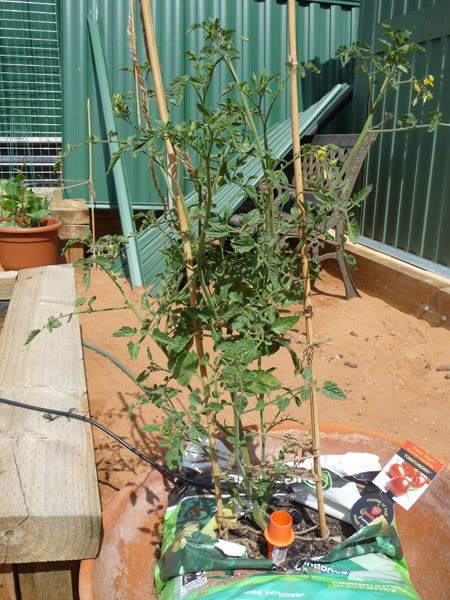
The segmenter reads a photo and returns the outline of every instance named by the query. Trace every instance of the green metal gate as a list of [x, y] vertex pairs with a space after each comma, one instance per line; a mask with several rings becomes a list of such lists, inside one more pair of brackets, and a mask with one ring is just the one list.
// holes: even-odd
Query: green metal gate
[[[450, 128], [440, 128], [433, 135], [422, 129], [408, 133], [383, 134], [371, 150], [366, 165], [366, 180], [374, 184], [374, 189], [362, 212], [361, 218], [362, 242], [376, 247], [407, 261], [450, 276], [450, 163]], [[423, 120], [428, 112], [438, 110], [443, 113], [443, 120], [450, 123], [450, 0], [361, 0], [359, 38], [376, 46], [377, 39], [381, 36], [381, 23], [389, 24], [394, 27], [412, 31], [412, 40], [423, 45], [425, 52], [416, 54], [413, 65], [415, 75], [420, 79], [431, 73], [435, 76], [434, 99], [415, 112]], [[402, 85], [397, 99], [387, 99], [382, 111], [394, 113], [395, 118], [408, 111], [412, 90]], [[366, 91], [357, 82], [353, 105], [359, 124], [366, 105]]]
[[[163, 76], [166, 84], [190, 67], [185, 55], [186, 50], [197, 50], [201, 42], [199, 33], [185, 35], [190, 24], [212, 17], [218, 17], [223, 26], [236, 30], [242, 56], [240, 76], [247, 79], [254, 71], [285, 72], [287, 33], [286, 3], [273, 0], [151, 0]], [[64, 103], [63, 144], [78, 144], [87, 139], [87, 119], [86, 98], [90, 98], [94, 135], [106, 136], [96, 77], [93, 69], [87, 26], [87, 17], [100, 23], [111, 91], [123, 93], [134, 88], [132, 76], [121, 68], [131, 66], [127, 35], [129, 0], [79, 0], [62, 2], [62, 41], [64, 73], [63, 92]], [[353, 81], [352, 68], [342, 69], [335, 57], [335, 50], [339, 45], [348, 44], [356, 39], [359, 8], [359, 0], [312, 0], [298, 3], [299, 35], [299, 54], [302, 60], [312, 60], [321, 68], [321, 76], [310, 75], [303, 83], [303, 103], [306, 108], [318, 100], [337, 83]], [[149, 175], [147, 162], [142, 156], [135, 159], [127, 155], [124, 160], [130, 195], [134, 208], [158, 208], [160, 204]], [[105, 176], [110, 159], [107, 147], [94, 146], [94, 180], [97, 206], [106, 208], [117, 205], [112, 177]], [[88, 177], [88, 155], [85, 147], [75, 151], [65, 162], [64, 179], [86, 181]], [[173, 114], [174, 120], [183, 119], [187, 115], [195, 116], [196, 102], [192, 95], [188, 95], [178, 113]], [[288, 114], [288, 94], [284, 93], [273, 113], [272, 122], [284, 120]], [[142, 62], [146, 62], [138, 15], [135, 28], [138, 33], [138, 56]], [[350, 116], [350, 111], [336, 120], [336, 127], [345, 128]], [[78, 187], [67, 191], [73, 197], [87, 194], [86, 188]], [[119, 129], [122, 138], [126, 138], [131, 130], [121, 123]], [[239, 35], [247, 36], [249, 42], [239, 42]], [[221, 90], [215, 90], [215, 100], [219, 100]]]
[[55, 185], [57, 178], [53, 171], [61, 144], [62, 112], [60, 67], [56, 0], [0, 0], [0, 177], [5, 178], [11, 176], [19, 169], [24, 170], [31, 185]]

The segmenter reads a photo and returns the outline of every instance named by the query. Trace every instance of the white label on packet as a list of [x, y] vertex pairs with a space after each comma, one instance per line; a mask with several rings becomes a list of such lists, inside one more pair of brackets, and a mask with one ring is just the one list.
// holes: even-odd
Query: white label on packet
[[204, 572], [198, 572], [194, 573], [191, 573], [181, 576], [181, 589], [180, 594], [182, 598], [194, 590], [198, 589], [204, 586], [207, 582], [207, 578]]
[[245, 546], [241, 544], [228, 541], [221, 539], [220, 538], [214, 546], [223, 552], [226, 556], [235, 557], [241, 557], [245, 554], [246, 550]]

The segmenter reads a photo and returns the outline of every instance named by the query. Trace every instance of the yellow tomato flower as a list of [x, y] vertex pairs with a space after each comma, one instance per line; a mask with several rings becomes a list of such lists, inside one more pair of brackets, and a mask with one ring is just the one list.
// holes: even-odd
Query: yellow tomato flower
[[316, 149], [314, 154], [319, 161], [322, 161], [326, 156], [326, 148], [321, 146]]
[[423, 102], [427, 102], [427, 101], [432, 99], [433, 98], [433, 94], [430, 92], [426, 92], [423, 97]]
[[434, 87], [434, 83], [435, 79], [433, 75], [429, 74], [424, 80], [424, 82], [423, 82], [426, 87]]
[[415, 91], [415, 92], [419, 93], [420, 91], [420, 86], [417, 80], [416, 79], [413, 83], [413, 87]]

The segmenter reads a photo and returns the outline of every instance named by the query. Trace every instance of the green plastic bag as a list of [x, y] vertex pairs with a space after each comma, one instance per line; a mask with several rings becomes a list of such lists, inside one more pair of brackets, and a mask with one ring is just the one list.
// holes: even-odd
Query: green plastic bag
[[216, 546], [218, 539], [210, 524], [216, 509], [214, 496], [195, 495], [177, 499], [177, 504], [169, 506], [164, 517], [162, 553], [155, 574], [156, 588], [162, 600], [193, 600], [197, 598], [210, 598], [216, 600], [264, 598], [280, 599], [289, 598], [348, 600], [367, 599], [392, 600], [404, 598], [420, 599], [411, 582], [395, 526], [391, 526], [382, 518], [376, 520], [353, 535], [324, 557], [299, 562], [294, 569], [288, 572], [280, 572], [270, 560], [251, 559], [245, 554], [240, 557], [228, 557]]

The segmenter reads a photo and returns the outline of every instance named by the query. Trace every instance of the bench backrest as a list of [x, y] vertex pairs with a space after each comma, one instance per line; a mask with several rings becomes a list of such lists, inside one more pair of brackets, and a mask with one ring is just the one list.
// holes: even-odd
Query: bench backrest
[[[360, 134], [336, 134], [322, 135], [320, 134], [315, 136], [310, 143], [314, 146], [330, 146], [327, 150], [327, 158], [331, 160], [337, 159], [337, 165], [330, 167], [329, 174], [334, 176], [338, 174], [341, 166], [353, 148]], [[346, 178], [348, 181], [348, 186], [342, 198], [344, 200], [348, 199], [351, 194], [370, 146], [376, 139], [376, 133], [370, 133], [365, 137], [364, 142], [344, 173], [342, 175], [342, 179], [341, 184]], [[312, 152], [302, 159], [302, 167], [305, 192], [310, 191], [314, 188], [314, 184], [322, 184], [327, 187], [327, 181], [330, 177], [324, 174], [323, 164]]]

